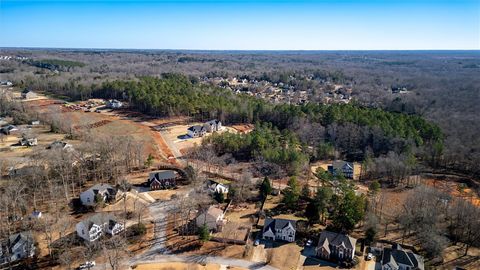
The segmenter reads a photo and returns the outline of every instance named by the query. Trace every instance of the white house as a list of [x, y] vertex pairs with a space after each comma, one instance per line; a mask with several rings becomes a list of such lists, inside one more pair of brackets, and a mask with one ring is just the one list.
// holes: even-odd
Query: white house
[[354, 177], [354, 164], [349, 162], [338, 160], [340, 161], [334, 161], [333, 164], [328, 166], [328, 171], [333, 174], [342, 173], [346, 178], [350, 178], [353, 179]]
[[217, 193], [228, 194], [229, 190], [228, 186], [221, 183], [216, 182], [212, 180], [209, 180], [208, 183], [208, 191], [211, 193]]
[[37, 94], [34, 92], [30, 90], [24, 90], [21, 94], [22, 98], [25, 99], [32, 99], [37, 97]]
[[18, 260], [24, 259], [29, 257], [33, 257], [35, 253], [35, 244], [31, 232], [26, 231], [11, 235], [7, 240], [0, 243], [0, 265], [10, 262], [14, 262]]
[[205, 123], [204, 126], [205, 127], [207, 132], [211, 132], [220, 131], [222, 128], [222, 122], [216, 119], [214, 120], [212, 120]]
[[13, 83], [11, 81], [5, 80], [1, 80], [0, 83], [1, 86], [13, 86]]
[[37, 210], [34, 210], [30, 216], [30, 218], [35, 219], [40, 219], [42, 216], [42, 212]]
[[296, 221], [292, 220], [282, 219], [278, 219], [266, 218], [262, 234], [262, 238], [264, 239], [278, 241], [276, 240], [281, 240], [291, 242], [295, 242], [296, 225]]
[[47, 149], [60, 149], [68, 151], [70, 151], [74, 150], [72, 145], [68, 143], [61, 141], [53, 141], [48, 147], [47, 145]]
[[77, 235], [85, 240], [89, 242], [93, 242], [97, 240], [106, 233], [113, 236], [118, 234], [124, 230], [123, 224], [116, 221], [113, 216], [99, 213], [87, 219], [77, 223], [76, 228]]
[[205, 135], [207, 131], [205, 127], [206, 126], [196, 125], [194, 126], [192, 126], [187, 129], [187, 134], [192, 138], [201, 137]]
[[20, 145], [23, 146], [36, 146], [38, 143], [37, 138], [30, 138], [22, 137], [22, 138], [19, 142]]
[[115, 109], [121, 108], [123, 105], [124, 104], [120, 101], [115, 99], [111, 100], [108, 100], [106, 105], [107, 105], [108, 108]]
[[224, 220], [224, 211], [217, 207], [212, 205], [206, 211], [199, 213], [199, 214], [196, 218], [196, 223], [197, 227], [201, 228], [201, 227], [205, 226], [211, 231], [221, 231], [223, 227], [226, 222], [226, 220]]
[[102, 184], [97, 184], [85, 191], [80, 194], [80, 199], [83, 205], [88, 206], [92, 206], [96, 205], [97, 201], [96, 202], [96, 197], [108, 203], [108, 202], [115, 201], [117, 197], [117, 190], [110, 185], [108, 184], [100, 183]]

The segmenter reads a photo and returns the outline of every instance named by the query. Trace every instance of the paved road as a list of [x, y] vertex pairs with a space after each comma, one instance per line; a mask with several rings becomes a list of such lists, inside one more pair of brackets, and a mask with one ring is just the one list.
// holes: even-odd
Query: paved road
[[154, 231], [155, 241], [153, 245], [150, 250], [145, 253], [158, 254], [156, 253], [164, 254], [168, 253], [168, 252], [165, 246], [166, 240], [166, 228], [168, 219], [167, 218], [168, 213], [170, 206], [170, 201], [159, 201], [153, 203], [149, 205], [149, 210], [153, 218], [154, 224]]
[[232, 266], [244, 268], [248, 269], [269, 270], [277, 270], [277, 268], [267, 265], [264, 263], [253, 262], [239, 259], [235, 259], [219, 257], [214, 256], [198, 255], [164, 255], [158, 254], [156, 255], [152, 254], [147, 258], [142, 258], [129, 260], [131, 266], [140, 264], [153, 263], [180, 262], [201, 264], [212, 263], [222, 265]]

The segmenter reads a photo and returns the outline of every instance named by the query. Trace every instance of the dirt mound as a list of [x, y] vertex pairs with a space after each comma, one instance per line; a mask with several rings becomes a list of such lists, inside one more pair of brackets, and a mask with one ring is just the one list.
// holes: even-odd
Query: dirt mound
[[80, 129], [91, 129], [100, 127], [105, 125], [113, 121], [105, 119], [91, 124], [85, 125], [76, 126], [73, 128], [77, 130]]

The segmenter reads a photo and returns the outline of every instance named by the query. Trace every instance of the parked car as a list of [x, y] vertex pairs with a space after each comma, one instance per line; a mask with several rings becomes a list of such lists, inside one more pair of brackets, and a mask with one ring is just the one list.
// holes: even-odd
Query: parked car
[[254, 242], [254, 246], [258, 246], [260, 244], [260, 240], [258, 239], [257, 238]]
[[305, 246], [310, 247], [312, 244], [313, 242], [310, 238], [308, 241], [307, 239]]
[[373, 254], [372, 253], [368, 253], [366, 257], [366, 260], [369, 261], [373, 259]]
[[95, 261], [89, 261], [85, 262], [86, 263], [80, 265], [79, 268], [81, 270], [85, 269], [89, 269], [95, 266], [96, 265]]

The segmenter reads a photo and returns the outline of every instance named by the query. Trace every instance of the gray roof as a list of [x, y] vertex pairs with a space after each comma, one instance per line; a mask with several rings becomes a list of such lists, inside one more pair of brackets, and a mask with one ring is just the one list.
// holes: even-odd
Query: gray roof
[[332, 165], [333, 169], [340, 170], [341, 170], [346, 166], [347, 166], [353, 169], [353, 163], [348, 162], [340, 160], [336, 161], [334, 161]]
[[106, 223], [108, 224], [109, 228], [113, 228], [113, 226], [117, 223], [115, 218], [111, 215], [107, 214], [98, 213], [86, 219], [81, 221], [81, 223], [82, 223], [89, 229], [95, 224], [100, 226]]
[[414, 269], [418, 269], [423, 270], [424, 268], [423, 257], [420, 256], [410, 251], [404, 250], [400, 245], [396, 244], [391, 248], [384, 248], [382, 258], [382, 265], [387, 265], [387, 264], [391, 265], [393, 269], [398, 269], [398, 264], [406, 265]]
[[[176, 178], [176, 176], [175, 171], [171, 170], [165, 170], [163, 171], [158, 171], [150, 173], [150, 179], [153, 180], [152, 178], [156, 179], [157, 180], [172, 179]], [[153, 177], [152, 176], [153, 174]]]
[[319, 239], [318, 246], [319, 247], [323, 246], [325, 241], [328, 241], [330, 245], [335, 246], [342, 246], [342, 245], [349, 249], [354, 250], [355, 250], [356, 241], [358, 241], [356, 239], [344, 234], [336, 233], [324, 230], [320, 235]]
[[213, 124], [217, 125], [222, 122], [216, 119], [213, 120], [207, 121], [206, 124], [208, 124], [213, 125]]
[[20, 242], [23, 244], [24, 244], [28, 242], [32, 243], [33, 239], [31, 232], [27, 231], [26, 231], [11, 235], [9, 238], [10, 247], [12, 247], [18, 243]]
[[205, 127], [200, 125], [194, 125], [196, 126], [192, 126], [187, 129], [194, 132], [202, 132], [200, 131], [205, 130]]
[[282, 219], [278, 219], [266, 218], [264, 225], [264, 229], [263, 230], [264, 232], [268, 230], [269, 227], [273, 232], [277, 230], [278, 229], [283, 229], [289, 225], [290, 223], [295, 230], [296, 230], [296, 221], [294, 220]]
[[86, 191], [90, 191], [90, 190], [95, 194], [99, 193], [100, 192], [108, 191], [109, 194], [112, 195], [116, 194], [116, 189], [109, 184], [101, 183], [93, 186], [89, 189]]

